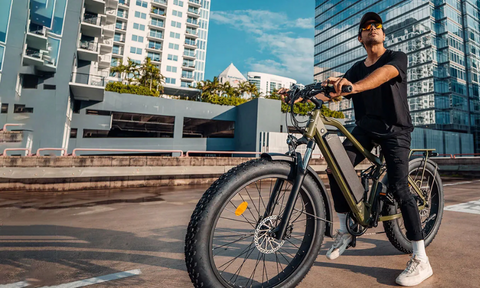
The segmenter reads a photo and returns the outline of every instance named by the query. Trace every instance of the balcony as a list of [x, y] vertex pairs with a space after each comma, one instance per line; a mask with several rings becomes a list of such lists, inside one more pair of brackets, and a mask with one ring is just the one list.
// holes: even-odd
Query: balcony
[[103, 28], [103, 34], [104, 38], [113, 38], [115, 34], [115, 25], [113, 24], [109, 24], [111, 25], [104, 25]]
[[75, 100], [94, 101], [103, 101], [104, 97], [105, 87], [106, 84], [105, 77], [100, 75], [95, 75], [73, 72], [71, 76], [70, 84], [71, 91]]
[[189, 18], [188, 18], [186, 23], [187, 27], [199, 28], [199, 25], [197, 19]]
[[164, 41], [163, 40], [163, 33], [156, 33], [153, 31], [149, 31], [151, 32], [147, 35], [147, 39], [158, 40]]
[[197, 18], [200, 17], [200, 11], [197, 9], [192, 9], [190, 6], [187, 11], [187, 15]]
[[101, 18], [96, 15], [85, 13], [84, 17], [82, 18], [81, 33], [88, 36], [95, 37], [101, 37], [102, 35]]
[[195, 53], [192, 53], [184, 52], [183, 56], [185, 60], [186, 59], [194, 59], [192, 60], [196, 59], [196, 57]]
[[105, 20], [105, 24], [115, 24], [117, 16], [117, 14], [116, 16], [117, 10], [115, 9], [107, 9], [106, 11]]
[[189, 0], [188, 4], [193, 7], [200, 8], [201, 8], [201, 4], [200, 0]]
[[117, 11], [117, 18], [124, 20], [128, 20], [128, 13], [129, 12], [125, 11], [122, 13], [121, 11]]
[[56, 72], [56, 65], [54, 60], [49, 56], [49, 52], [46, 50], [33, 49], [29, 47], [24, 51], [23, 60], [23, 66], [35, 66], [38, 70], [48, 72]]
[[128, 9], [129, 7], [130, 1], [128, 0], [119, 0], [119, 7]]
[[184, 43], [184, 46], [188, 48], [194, 49], [198, 48], [196, 46], [196, 41], [189, 41], [189, 39], [186, 39]]
[[114, 41], [116, 45], [117, 44], [124, 45], [125, 43], [125, 37], [114, 37]]
[[150, 16], [155, 17], [162, 18], [163, 20], [166, 16], [166, 14], [164, 10], [163, 9], [153, 8], [152, 9], [150, 15]]
[[191, 75], [189, 74], [183, 74], [182, 72], [181, 79], [182, 80], [188, 82], [192, 82], [194, 81], [194, 77], [192, 73]]
[[151, 59], [152, 64], [160, 65], [161, 63], [161, 57], [150, 57]]
[[100, 69], [105, 69], [110, 67], [111, 63], [111, 61], [112, 57], [109, 55], [100, 55], [98, 64]]
[[97, 14], [105, 14], [106, 4], [104, 0], [85, 0], [85, 4], [84, 6], [86, 11]]
[[112, 52], [112, 56], [115, 57], [119, 58], [123, 58], [124, 52], [123, 47], [122, 49], [118, 49], [118, 46], [116, 50], [115, 48], [116, 48], [115, 46]]
[[155, 23], [155, 25], [153, 21], [150, 21], [148, 25], [150, 27], [148, 28], [157, 29], [164, 29], [165, 25], [164, 23], [160, 23], [163, 25], [159, 26], [159, 23]]
[[103, 54], [108, 54], [112, 52], [113, 46], [113, 40], [111, 39], [103, 39], [103, 41], [100, 45], [100, 53]]
[[110, 8], [117, 8], [119, 3], [119, 0], [106, 0], [107, 9]]
[[158, 52], [162, 50], [162, 49], [161, 45], [160, 45], [153, 43], [148, 43], [146, 46], [146, 50], [152, 51], [154, 52]]
[[152, 0], [151, 2], [152, 6], [157, 6], [166, 8], [167, 6], [167, 1], [165, 0]]
[[93, 41], [90, 41], [80, 40], [78, 46], [77, 52], [79, 60], [89, 61], [93, 61], [97, 62], [98, 60], [98, 43]]
[[184, 61], [182, 65], [182, 69], [192, 71], [196, 70], [195, 69], [195, 64], [194, 62], [190, 62]]
[[197, 31], [195, 30], [187, 29], [186, 31], [186, 35], [193, 38], [198, 38]]
[[48, 40], [46, 36], [47, 36], [47, 32], [45, 27], [40, 25], [37, 25], [33, 23], [29, 23], [31, 24], [28, 26], [27, 39], [27, 43], [28, 47], [41, 50], [47, 50], [47, 44]]
[[120, 24], [121, 23], [116, 23], [115, 26], [116, 32], [119, 32], [126, 33], [126, 26], [128, 26], [124, 23]]

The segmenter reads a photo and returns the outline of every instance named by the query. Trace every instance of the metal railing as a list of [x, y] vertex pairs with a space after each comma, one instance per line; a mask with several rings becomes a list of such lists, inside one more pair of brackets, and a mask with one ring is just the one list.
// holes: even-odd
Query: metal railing
[[185, 40], [185, 44], [187, 45], [196, 46], [196, 41], [191, 41]]
[[115, 28], [121, 30], [126, 30], [126, 25], [122, 25], [117, 24], [116, 23]]
[[188, 11], [190, 13], [192, 13], [196, 15], [199, 15], [199, 10], [197, 9], [193, 9], [189, 8]]
[[27, 48], [25, 51], [26, 56], [32, 57], [35, 58], [42, 59], [42, 54], [39, 50]]
[[149, 43], [148, 45], [147, 43], [147, 48], [152, 49], [158, 50], [162, 50], [161, 44], [159, 45], [160, 44]]
[[164, 16], [166, 15], [165, 11], [161, 10], [157, 8], [153, 8], [151, 11], [151, 13], [159, 16]]
[[189, 0], [190, 3], [192, 3], [196, 4], [201, 5], [200, 2], [200, 0]]
[[145, 153], [178, 153], [181, 155], [178, 157], [183, 157], [183, 151], [181, 150], [162, 150], [142, 149], [106, 149], [86, 148], [75, 148], [72, 153], [73, 157], [77, 156], [77, 152], [79, 151], [90, 152], [124, 152]]
[[196, 31], [194, 30], [187, 29], [186, 32], [186, 34], [197, 36]]
[[72, 83], [83, 84], [100, 87], [105, 87], [105, 77], [100, 75], [96, 75], [88, 74], [84, 73], [72, 72], [71, 77], [71, 81]]
[[31, 23], [30, 22], [29, 29], [29, 33], [35, 34], [38, 35], [45, 36], [46, 34], [46, 28], [43, 26], [37, 24]]
[[165, 0], [153, 0], [154, 3], [163, 4], [163, 5], [167, 5], [167, 1]]
[[183, 62], [182, 66], [184, 67], [191, 68], [195, 68], [195, 63], [193, 62]]
[[83, 20], [83, 22], [90, 24], [91, 24], [95, 25], [100, 26], [100, 24], [101, 18], [96, 15], [92, 14], [89, 14], [85, 13]]
[[183, 74], [182, 73], [181, 78], [188, 79], [189, 79], [193, 80], [194, 78], [193, 73], [192, 75], [188, 74]]
[[82, 40], [80, 40], [79, 43], [79, 48], [86, 50], [92, 51], [94, 52], [98, 52], [98, 42]]
[[185, 155], [185, 157], [190, 157], [192, 153], [193, 154], [222, 154], [241, 155], [260, 155], [264, 153], [262, 152], [251, 152], [233, 151], [187, 151]]
[[188, 18], [187, 21], [187, 23], [194, 24], [194, 25], [198, 25], [198, 21], [195, 19]]
[[193, 53], [184, 52], [183, 55], [185, 56], [192, 57], [196, 57], [196, 55], [197, 54]]
[[111, 39], [103, 39], [103, 42], [100, 44], [105, 45], [112, 46], [113, 44], [113, 40]]
[[131, 1], [128, 0], [119, 0], [119, 4], [127, 6], [129, 6], [129, 2]]
[[16, 123], [8, 123], [3, 126], [3, 130], [1, 131], [7, 131], [7, 127], [13, 127], [22, 126], [26, 124]]
[[101, 62], [109, 62], [110, 64], [112, 57], [110, 55], [100, 55], [99, 60]]
[[12, 151], [25, 151], [26, 153], [25, 157], [26, 156], [31, 156], [31, 150], [28, 148], [6, 148], [5, 150], [4, 148], [3, 155], [1, 156], [6, 157], [8, 157], [7, 152]]
[[67, 151], [66, 149], [62, 148], [39, 148], [37, 151], [35, 156], [39, 157], [41, 152], [44, 151], [61, 151], [61, 156], [68, 156]]

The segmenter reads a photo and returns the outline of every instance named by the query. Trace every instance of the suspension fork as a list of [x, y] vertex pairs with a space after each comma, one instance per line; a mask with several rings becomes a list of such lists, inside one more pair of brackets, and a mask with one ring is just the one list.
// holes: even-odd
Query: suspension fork
[[[278, 240], [282, 240], [284, 237], [287, 230], [296, 201], [306, 175], [309, 162], [311, 158], [313, 151], [315, 147], [315, 140], [309, 140], [307, 146], [304, 158], [302, 159], [301, 155], [297, 153], [295, 169], [295, 180], [287, 202], [282, 216], [279, 224], [274, 231], [275, 237]], [[276, 199], [272, 197], [270, 198], [269, 205], [272, 198]]]

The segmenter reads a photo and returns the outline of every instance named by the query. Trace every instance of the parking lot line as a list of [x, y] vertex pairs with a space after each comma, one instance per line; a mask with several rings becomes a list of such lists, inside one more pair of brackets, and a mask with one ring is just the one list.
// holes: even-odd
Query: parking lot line
[[29, 286], [28, 282], [24, 281], [20, 281], [22, 282], [18, 282], [9, 284], [0, 285], [0, 288], [20, 288]]
[[[54, 286], [46, 286], [41, 288], [70, 288], [83, 287], [85, 286], [97, 284], [105, 282], [124, 278], [138, 275], [142, 274], [140, 269], [136, 269], [134, 270], [127, 271], [96, 277], [87, 279], [68, 283], [63, 284]], [[24, 287], [26, 286], [21, 286]]]

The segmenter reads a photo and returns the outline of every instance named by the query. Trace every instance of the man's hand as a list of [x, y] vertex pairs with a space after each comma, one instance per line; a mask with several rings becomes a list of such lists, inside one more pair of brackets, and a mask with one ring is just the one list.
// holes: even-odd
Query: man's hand
[[[327, 80], [322, 83], [322, 86], [325, 86], [329, 84], [333, 85], [334, 88], [336, 92], [334, 93], [330, 93], [330, 97], [334, 98], [342, 96], [348, 96], [346, 95], [357, 93], [355, 85], [345, 78], [331, 77], [330, 76]], [[344, 86], [352, 86], [352, 91], [350, 92], [342, 92], [342, 87]]]
[[[287, 101], [288, 95], [287, 95], [290, 90], [286, 88], [282, 88], [277, 91], [277, 92], [281, 97], [281, 99], [283, 103], [290, 104], [291, 99], [288, 99], [288, 101]], [[295, 103], [299, 102], [303, 100], [303, 98], [297, 98], [295, 101]]]

